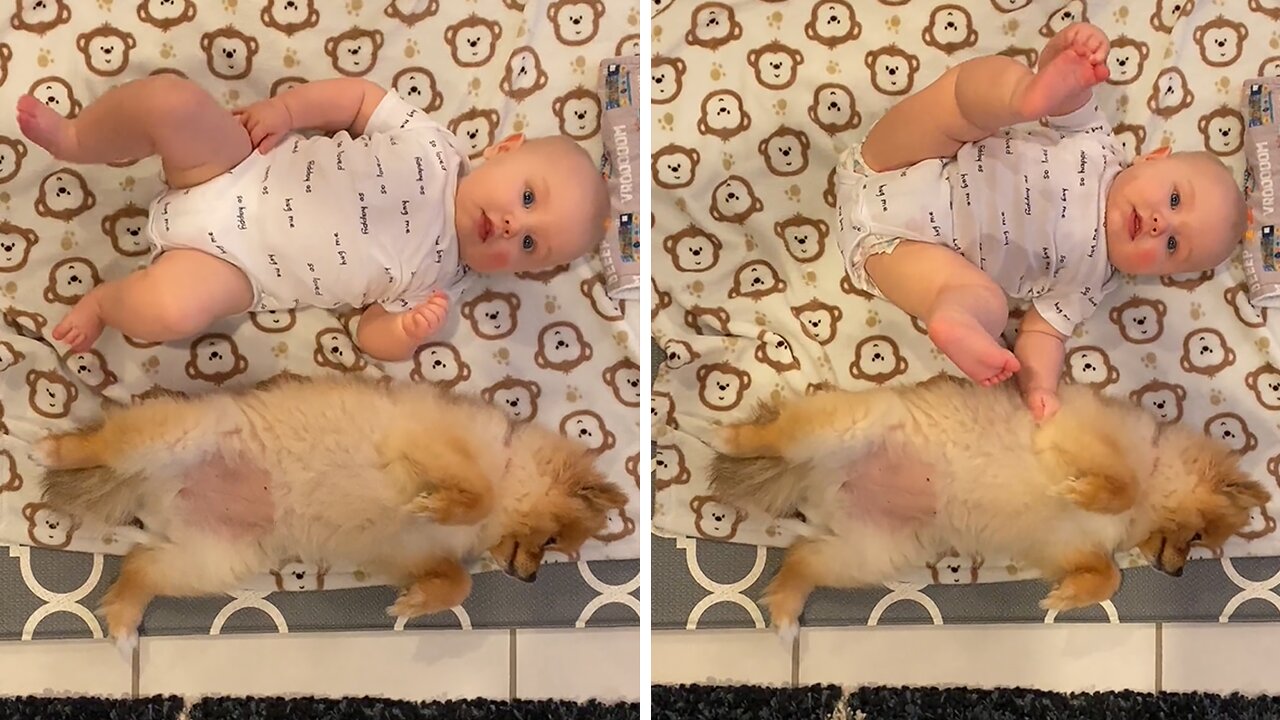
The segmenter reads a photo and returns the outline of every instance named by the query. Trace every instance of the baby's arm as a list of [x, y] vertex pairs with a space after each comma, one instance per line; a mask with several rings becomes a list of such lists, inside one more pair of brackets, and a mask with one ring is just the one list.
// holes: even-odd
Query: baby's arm
[[370, 118], [387, 91], [374, 83], [358, 78], [337, 78], [310, 82], [295, 87], [272, 98], [258, 102], [235, 112], [249, 133], [255, 147], [264, 152], [274, 146], [285, 133], [297, 129], [317, 129], [328, 133], [347, 129], [353, 136], [362, 134]]
[[1017, 377], [1024, 399], [1037, 421], [1042, 421], [1052, 416], [1058, 408], [1057, 391], [1063, 367], [1065, 337], [1043, 318], [1036, 307], [1032, 306], [1027, 309], [1020, 326], [1014, 350], [1021, 365]]
[[371, 305], [363, 312], [357, 330], [356, 343], [362, 351], [380, 360], [399, 361], [411, 358], [419, 347], [444, 324], [449, 301], [445, 294], [437, 291], [430, 299], [414, 308], [400, 313], [390, 313], [378, 304]]

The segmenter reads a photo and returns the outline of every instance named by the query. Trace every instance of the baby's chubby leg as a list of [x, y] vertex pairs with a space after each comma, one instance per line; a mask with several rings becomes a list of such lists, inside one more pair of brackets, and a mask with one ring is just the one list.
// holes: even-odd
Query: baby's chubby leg
[[198, 185], [235, 167], [253, 150], [250, 137], [238, 120], [195, 83], [170, 74], [161, 74], [128, 82], [106, 92], [73, 119], [66, 119], [31, 95], [23, 95], [17, 103], [17, 121], [24, 135], [62, 161], [77, 163], [107, 163], [134, 160], [159, 154], [169, 187], [182, 188]]
[[133, 338], [149, 342], [162, 342], [192, 337], [218, 319], [248, 311], [253, 298], [252, 285], [242, 271], [221, 259], [196, 250], [176, 249], [164, 253], [150, 266], [118, 280], [100, 284], [82, 298], [53, 331], [54, 339], [66, 343], [75, 352], [83, 351], [93, 344], [107, 325]]
[[968, 377], [984, 385], [992, 385], [1007, 380], [1021, 368], [1016, 356], [996, 340], [1009, 320], [1006, 295], [986, 274], [949, 248], [916, 241], [903, 241], [891, 253], [871, 256], [866, 262], [866, 272], [887, 299], [908, 313], [924, 321], [931, 341]]
[[1091, 87], [1109, 77], [1105, 61], [1109, 46], [1106, 36], [1093, 25], [1078, 23], [1066, 28], [1048, 42], [1035, 72], [1018, 60], [996, 54], [970, 59], [953, 68], [925, 88], [894, 105], [872, 128], [862, 146], [863, 159], [872, 170], [885, 171], [906, 167], [926, 159], [953, 157], [963, 143], [980, 140], [1006, 127], [1050, 115], [1070, 113], [1089, 100]]

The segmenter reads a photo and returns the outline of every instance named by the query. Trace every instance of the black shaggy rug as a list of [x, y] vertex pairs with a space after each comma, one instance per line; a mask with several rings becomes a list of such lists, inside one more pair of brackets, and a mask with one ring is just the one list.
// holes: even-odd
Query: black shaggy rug
[[420, 703], [369, 698], [320, 699], [312, 698], [204, 698], [187, 707], [180, 697], [156, 697], [133, 700], [115, 700], [95, 698], [57, 698], [15, 697], [0, 699], [0, 718], [7, 720], [178, 720], [183, 717], [193, 720], [478, 720], [492, 718], [516, 720], [635, 720], [640, 717], [637, 703], [604, 704], [596, 702], [467, 700]]
[[1117, 720], [1124, 719], [1213, 720], [1280, 720], [1280, 698], [1272, 696], [1251, 697], [1235, 694], [1106, 692], [1070, 694], [1018, 689], [997, 690], [869, 687], [847, 694], [833, 685], [790, 688], [685, 685], [681, 686], [654, 686], [652, 693], [652, 720], [776, 720], [786, 719], [841, 720], [1040, 720]]

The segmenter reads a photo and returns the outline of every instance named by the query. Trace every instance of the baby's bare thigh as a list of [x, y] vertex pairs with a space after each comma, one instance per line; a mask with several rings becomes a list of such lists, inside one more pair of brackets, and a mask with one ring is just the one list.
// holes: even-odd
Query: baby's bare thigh
[[246, 274], [237, 266], [199, 250], [179, 248], [163, 252], [152, 265], [140, 272], [146, 279], [148, 291], [154, 294], [158, 302], [176, 302], [195, 307], [207, 313], [210, 321], [248, 311], [254, 298], [253, 287]]
[[928, 159], [953, 157], [962, 145], [962, 138], [972, 134], [972, 128], [960, 114], [955, 95], [957, 69], [953, 68], [924, 88], [896, 103], [870, 130], [861, 147], [862, 157], [868, 168], [875, 172], [886, 172], [907, 167]]

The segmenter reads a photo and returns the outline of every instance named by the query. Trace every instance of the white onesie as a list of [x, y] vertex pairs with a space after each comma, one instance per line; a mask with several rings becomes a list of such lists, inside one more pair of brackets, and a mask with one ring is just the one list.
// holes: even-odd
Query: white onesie
[[196, 187], [165, 192], [151, 204], [149, 226], [155, 254], [174, 248], [194, 248], [229, 261], [245, 273], [254, 289], [253, 311], [312, 306], [327, 308], [348, 305], [360, 308], [375, 302], [396, 313], [425, 301], [435, 289], [459, 292], [469, 269], [459, 261], [454, 222], [454, 199], [459, 178], [470, 170], [467, 155], [452, 134], [392, 92], [388, 92], [368, 121], [364, 135], [353, 138], [345, 130], [332, 137], [289, 135], [264, 155], [256, 151], [230, 171]]
[[866, 257], [891, 251], [903, 238], [949, 246], [987, 274], [1011, 297], [1031, 300], [1044, 319], [1066, 336], [1095, 310], [1103, 294], [1112, 288], [1115, 272], [1107, 260], [1104, 228], [1106, 192], [1122, 167], [1120, 149], [1096, 104], [1090, 103], [1066, 116], [1048, 118], [1049, 127], [1011, 128], [980, 141], [962, 145], [955, 158], [926, 160], [901, 170], [877, 173], [866, 168], [857, 145], [843, 154], [837, 167], [837, 237], [851, 280], [864, 291], [881, 294], [864, 271]]

